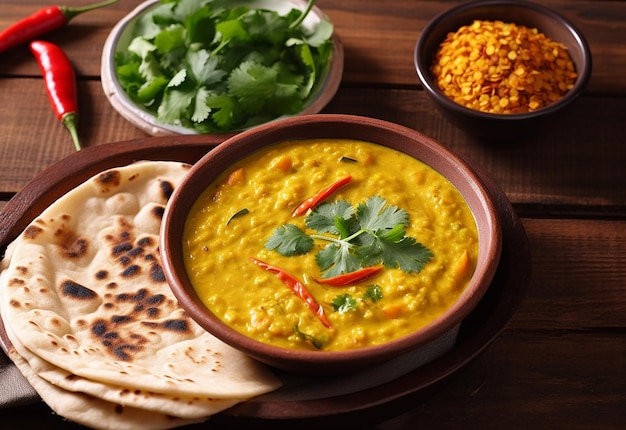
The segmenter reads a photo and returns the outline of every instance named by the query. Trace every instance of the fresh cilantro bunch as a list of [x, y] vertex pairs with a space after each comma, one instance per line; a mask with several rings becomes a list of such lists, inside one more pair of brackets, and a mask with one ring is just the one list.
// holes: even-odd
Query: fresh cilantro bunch
[[142, 16], [136, 24], [133, 38], [127, 50], [116, 53], [115, 60], [117, 76], [124, 90], [133, 101], [156, 115], [159, 121], [191, 128], [201, 133], [224, 132], [247, 128], [282, 116], [300, 112], [322, 83], [319, 78], [327, 71], [332, 53], [332, 24], [324, 20], [310, 33], [301, 24], [315, 2], [311, 0], [305, 12], [293, 9], [284, 16], [275, 11], [251, 8], [245, 5], [253, 2], [242, 0], [161, 0], [160, 4]]
[[329, 242], [316, 255], [316, 261], [322, 272], [322, 278], [328, 278], [356, 271], [362, 268], [382, 264], [387, 267], [400, 269], [406, 272], [419, 272], [432, 257], [431, 251], [412, 237], [406, 236], [405, 229], [409, 222], [408, 212], [396, 206], [387, 205], [386, 200], [379, 196], [373, 196], [355, 207], [345, 200], [319, 204], [305, 219], [306, 226], [318, 233], [310, 235], [294, 224], [286, 224], [277, 228], [264, 246], [285, 256], [301, 255], [309, 252], [314, 248], [315, 240]]

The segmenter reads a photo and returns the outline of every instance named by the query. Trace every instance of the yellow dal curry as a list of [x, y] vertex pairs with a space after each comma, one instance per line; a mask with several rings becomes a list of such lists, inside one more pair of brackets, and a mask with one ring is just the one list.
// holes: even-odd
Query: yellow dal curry
[[[473, 215], [457, 189], [434, 169], [407, 155], [380, 145], [352, 140], [312, 140], [280, 143], [260, 150], [235, 165], [223, 174], [202, 193], [191, 210], [185, 225], [183, 244], [188, 274], [194, 287], [208, 308], [231, 327], [260, 341], [288, 348], [334, 350], [352, 349], [383, 343], [407, 334], [428, 324], [447, 310], [465, 288], [474, 270], [478, 251], [477, 231]], [[419, 272], [408, 273], [398, 268], [386, 268], [360, 284], [338, 287], [317, 282], [323, 276], [315, 254], [331, 242], [316, 241], [313, 251], [301, 255], [285, 256], [266, 247], [266, 243], [278, 228], [287, 224], [295, 225], [308, 234], [314, 234], [305, 222], [307, 215], [293, 217], [292, 212], [300, 203], [335, 181], [350, 174], [353, 179], [326, 199], [326, 204], [344, 200], [355, 206], [374, 196], [384, 197], [388, 206], [395, 206], [408, 212], [409, 222], [405, 229], [406, 235], [428, 249], [432, 255]], [[324, 312], [332, 328], [327, 328], [305, 303], [275, 275], [255, 264], [250, 257], [284, 270], [301, 281]], [[346, 299], [352, 306], [347, 309], [332, 305]], [[376, 299], [372, 299], [371, 291], [377, 291]]]

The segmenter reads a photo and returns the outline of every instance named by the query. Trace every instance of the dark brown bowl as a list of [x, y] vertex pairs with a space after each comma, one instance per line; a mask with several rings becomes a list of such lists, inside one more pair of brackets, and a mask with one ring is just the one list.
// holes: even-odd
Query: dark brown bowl
[[[592, 66], [592, 55], [583, 34], [567, 19], [554, 11], [537, 4], [523, 1], [495, 0], [486, 0], [462, 4], [452, 8], [434, 18], [423, 30], [415, 47], [414, 60], [418, 76], [425, 90], [443, 114], [455, 125], [471, 134], [488, 140], [509, 141], [537, 132], [556, 114], [566, 109], [583, 91], [590, 77]], [[449, 32], [456, 32], [461, 26], [471, 24], [475, 19], [484, 20], [500, 20], [537, 29], [551, 39], [564, 44], [567, 48], [576, 68], [578, 76], [573, 88], [562, 98], [550, 105], [532, 112], [516, 114], [496, 114], [482, 112], [465, 107], [447, 98], [438, 87], [429, 70], [439, 46]]]
[[[345, 115], [310, 115], [277, 121], [241, 133], [227, 140], [196, 163], [173, 194], [166, 209], [161, 229], [160, 247], [165, 274], [174, 293], [187, 313], [204, 328], [226, 343], [271, 366], [293, 372], [315, 374], [327, 374], [359, 369], [423, 347], [425, 357], [433, 359], [453, 347], [459, 325], [472, 310], [489, 287], [497, 267], [502, 247], [501, 225], [490, 193], [474, 170], [453, 152], [429, 138], [415, 131], [398, 125], [375, 119]], [[404, 152], [428, 164], [452, 182], [462, 194], [474, 215], [478, 228], [479, 252], [476, 270], [469, 284], [455, 304], [437, 320], [409, 335], [382, 345], [346, 351], [297, 351], [268, 345], [252, 339], [233, 330], [213, 315], [202, 303], [196, 294], [186, 273], [182, 250], [182, 238], [185, 220], [192, 205], [207, 186], [236, 161], [262, 147], [288, 140], [311, 138], [344, 138], [370, 141]]]

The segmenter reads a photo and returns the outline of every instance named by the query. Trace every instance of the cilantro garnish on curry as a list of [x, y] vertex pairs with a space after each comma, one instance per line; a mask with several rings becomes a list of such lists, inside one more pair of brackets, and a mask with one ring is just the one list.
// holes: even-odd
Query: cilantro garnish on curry
[[474, 270], [478, 249], [476, 225], [472, 213], [461, 195], [447, 179], [425, 164], [403, 153], [373, 143], [343, 139], [315, 139], [283, 142], [259, 150], [240, 161], [211, 184], [197, 200], [187, 219], [183, 242], [188, 259], [187, 270], [193, 285], [207, 307], [230, 326], [260, 341], [288, 348], [332, 350], [352, 349], [382, 343], [409, 333], [429, 323], [449, 308], [467, 285]]
[[382, 264], [387, 267], [397, 267], [406, 272], [419, 272], [432, 256], [431, 251], [411, 237], [406, 236], [405, 229], [409, 222], [409, 217], [406, 211], [395, 206], [389, 206], [381, 196], [374, 196], [354, 207], [345, 200], [322, 204], [314, 209], [306, 218], [306, 226], [319, 233], [309, 235], [293, 224], [287, 224], [277, 228], [266, 243], [265, 247], [286, 256], [303, 254], [313, 250], [315, 240], [331, 242], [316, 254], [316, 260], [322, 271], [322, 280], [334, 277], [341, 279], [344, 286], [364, 279], [364, 274], [376, 274], [380, 269], [371, 266]]

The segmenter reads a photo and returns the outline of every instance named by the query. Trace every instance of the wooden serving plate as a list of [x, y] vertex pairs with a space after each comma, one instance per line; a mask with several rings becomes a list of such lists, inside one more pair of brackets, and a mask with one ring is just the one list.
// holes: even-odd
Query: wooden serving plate
[[[522, 225], [506, 195], [489, 175], [477, 170], [491, 192], [500, 215], [503, 234], [503, 248], [498, 269], [489, 289], [475, 310], [463, 321], [457, 341], [453, 349], [428, 364], [415, 368], [410, 368], [374, 384], [363, 381], [360, 388], [350, 392], [328, 390], [317, 395], [281, 395], [280, 391], [241, 403], [211, 418], [207, 425], [212, 427], [248, 424], [255, 427], [290, 428], [296, 425], [302, 428], [311, 428], [330, 423], [334, 426], [342, 422], [354, 425], [371, 423], [399, 410], [406, 410], [424, 400], [444, 381], [484, 351], [505, 327], [517, 309], [530, 283], [531, 261], [528, 241]], [[4, 255], [5, 247], [20, 234], [30, 222], [59, 197], [94, 175], [104, 170], [142, 160], [168, 160], [194, 163], [221, 141], [218, 136], [195, 135], [191, 136], [153, 137], [101, 145], [79, 151], [56, 163], [36, 177], [8, 202], [0, 213], [0, 256]], [[333, 381], [317, 377], [314, 381], [299, 380], [307, 391], [309, 383], [323, 389], [327, 381], [330, 387], [338, 385]], [[0, 320], [0, 345], [5, 352], [12, 348]], [[72, 425], [51, 415], [50, 420], [58, 420], [58, 425], [50, 428], [62, 428]], [[298, 394], [298, 388], [291, 387], [294, 393]], [[367, 376], [356, 375], [356, 379]]]

